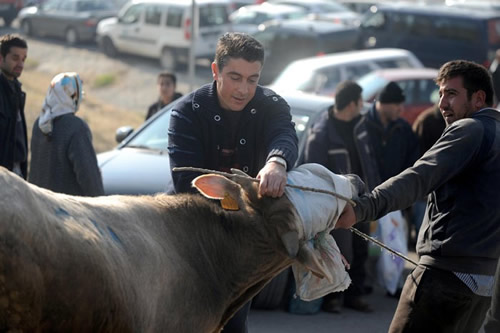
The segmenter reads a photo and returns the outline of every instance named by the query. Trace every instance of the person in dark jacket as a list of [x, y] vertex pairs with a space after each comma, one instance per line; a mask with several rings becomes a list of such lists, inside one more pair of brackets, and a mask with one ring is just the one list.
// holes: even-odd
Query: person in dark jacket
[[405, 98], [404, 92], [397, 83], [391, 81], [383, 88], [367, 114], [367, 128], [373, 146], [374, 146], [376, 158], [382, 182], [397, 174], [414, 163], [419, 156], [418, 141], [409, 124], [399, 116], [404, 106]]
[[151, 117], [159, 111], [165, 106], [182, 96], [182, 94], [176, 91], [176, 83], [177, 81], [175, 73], [163, 72], [158, 75], [157, 80], [157, 84], [159, 93], [159, 97], [156, 102], [149, 106], [145, 121]]
[[485, 67], [470, 61], [456, 60], [445, 63], [440, 69], [436, 81], [439, 86], [440, 101], [439, 106], [447, 125], [443, 135], [414, 165], [375, 188], [372, 192], [355, 200], [356, 206], [347, 205], [337, 224], [338, 227], [348, 227], [358, 221], [370, 221], [386, 214], [391, 211], [404, 208], [423, 196], [429, 194], [424, 221], [418, 236], [417, 252], [420, 257], [419, 264], [407, 278], [389, 332], [449, 332], [460, 333], [477, 332], [481, 326], [490, 305], [500, 250], [500, 158], [500, 111], [492, 108], [494, 96], [491, 75]]
[[27, 177], [28, 146], [26, 124], [24, 110], [26, 95], [21, 89], [21, 84], [17, 79], [22, 73], [27, 55], [27, 44], [25, 40], [16, 35], [8, 34], [0, 37], [0, 148], [0, 165], [26, 179]]
[[91, 131], [85, 121], [75, 115], [80, 105], [83, 94], [83, 84], [78, 74], [73, 72], [57, 74], [52, 80], [45, 99], [40, 116], [36, 120], [32, 129], [30, 172], [29, 181], [36, 185], [56, 192], [80, 196], [97, 196], [104, 195], [102, 179], [92, 141]]
[[[363, 104], [361, 95], [362, 89], [358, 84], [352, 81], [344, 81], [337, 86], [335, 94], [335, 105], [323, 114], [318, 121], [312, 126], [307, 138], [302, 161], [306, 163], [318, 163], [323, 165], [333, 172], [339, 174], [356, 174], [362, 179], [370, 190], [380, 183], [377, 164], [366, 126], [366, 118], [360, 114]], [[345, 293], [335, 293], [325, 296], [323, 302], [323, 311], [339, 313], [342, 305], [359, 311], [368, 312], [374, 311], [371, 307], [362, 297], [365, 288], [366, 272], [366, 262], [368, 258], [368, 243], [348, 230], [336, 229], [332, 234], [343, 255], [351, 265], [349, 272], [352, 282]], [[360, 232], [369, 233], [369, 224], [359, 224]]]
[[[286, 101], [271, 90], [257, 85], [264, 60], [264, 50], [261, 44], [248, 34], [238, 33], [227, 33], [219, 38], [212, 70], [214, 82], [203, 86], [185, 97], [173, 108], [168, 132], [169, 143], [168, 148], [171, 168], [180, 167], [198, 167], [228, 172], [231, 168], [237, 168], [260, 180], [259, 185], [259, 194], [274, 197], [283, 195], [288, 170], [294, 166], [298, 153], [298, 140], [291, 117], [289, 106]], [[171, 172], [176, 193], [195, 192], [191, 186], [191, 181], [200, 173], [192, 172]], [[223, 332], [247, 332], [247, 316], [250, 304], [246, 304], [226, 325]]]

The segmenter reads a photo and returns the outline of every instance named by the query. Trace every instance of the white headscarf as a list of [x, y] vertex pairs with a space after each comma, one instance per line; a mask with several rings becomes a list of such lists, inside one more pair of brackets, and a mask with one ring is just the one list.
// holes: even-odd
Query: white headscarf
[[47, 135], [51, 134], [52, 130], [52, 122], [54, 118], [65, 114], [74, 113], [78, 110], [83, 93], [83, 83], [78, 74], [74, 72], [67, 72], [56, 75], [52, 80], [45, 99], [39, 119], [38, 124], [39, 127], [42, 132]]

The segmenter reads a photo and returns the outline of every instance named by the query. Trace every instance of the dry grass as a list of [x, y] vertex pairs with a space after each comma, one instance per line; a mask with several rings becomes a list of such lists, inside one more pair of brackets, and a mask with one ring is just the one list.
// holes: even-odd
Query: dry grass
[[[93, 97], [91, 92], [84, 86], [86, 93], [77, 115], [87, 122], [92, 132], [93, 138], [93, 144], [97, 153], [109, 150], [116, 146], [115, 135], [116, 129], [121, 126], [128, 125], [136, 128], [144, 121], [144, 114], [117, 108], [112, 105], [106, 104]], [[37, 64], [35, 63], [26, 67], [20, 79], [23, 84], [23, 90], [27, 93], [27, 98], [25, 110], [28, 133], [28, 142], [30, 142], [32, 126], [39, 114], [50, 82], [52, 77], [46, 73], [36, 70]]]

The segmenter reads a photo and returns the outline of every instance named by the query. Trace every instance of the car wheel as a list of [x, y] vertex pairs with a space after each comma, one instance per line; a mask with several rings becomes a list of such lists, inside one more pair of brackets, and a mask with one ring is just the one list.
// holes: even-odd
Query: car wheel
[[21, 30], [23, 31], [24, 35], [29, 36], [33, 35], [33, 32], [31, 24], [28, 20], [23, 20], [21, 23]]
[[100, 47], [101, 51], [109, 57], [115, 57], [118, 53], [118, 52], [112, 41], [109, 37], [103, 37], [101, 44], [100, 42]]
[[174, 70], [176, 69], [177, 63], [176, 54], [174, 49], [170, 48], [164, 48], [162, 51], [160, 58], [160, 64], [163, 69]]
[[78, 35], [77, 31], [73, 28], [69, 28], [66, 30], [65, 37], [66, 43], [70, 45], [74, 45], [78, 43]]
[[13, 21], [14, 21], [14, 17], [8, 16], [10, 17], [3, 17], [4, 25], [6, 27], [10, 27]]

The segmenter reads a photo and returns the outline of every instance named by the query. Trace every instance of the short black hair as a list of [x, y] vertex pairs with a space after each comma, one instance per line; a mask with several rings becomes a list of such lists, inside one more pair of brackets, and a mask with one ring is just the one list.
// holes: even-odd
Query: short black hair
[[469, 100], [474, 92], [481, 90], [485, 92], [486, 96], [485, 100], [485, 104], [489, 106], [493, 106], [494, 93], [491, 73], [483, 66], [474, 62], [465, 60], [453, 60], [442, 65], [436, 78], [435, 82], [439, 85], [455, 77], [462, 77], [464, 87], [467, 91], [467, 95]]
[[215, 62], [221, 72], [223, 68], [226, 65], [230, 58], [241, 58], [249, 62], [259, 61], [263, 66], [264, 62], [264, 49], [261, 43], [249, 34], [236, 32], [229, 32], [231, 33], [226, 33], [219, 38], [216, 49], [215, 58]]
[[176, 76], [174, 73], [165, 71], [166, 72], [160, 72], [157, 77], [157, 82], [160, 83], [160, 80], [163, 78], [167, 78], [171, 79], [171, 80], [175, 87], [177, 80]]
[[351, 102], [355, 102], [357, 104], [361, 97], [362, 87], [354, 81], [347, 80], [342, 82], [337, 85], [335, 95], [335, 110], [341, 110], [348, 106]]
[[6, 57], [12, 47], [17, 47], [27, 49], [27, 42], [17, 34], [7, 34], [0, 37], [0, 53], [2, 57]]

